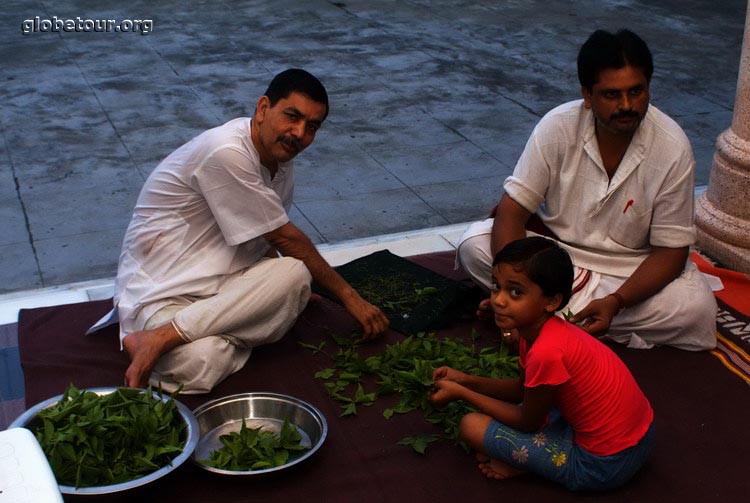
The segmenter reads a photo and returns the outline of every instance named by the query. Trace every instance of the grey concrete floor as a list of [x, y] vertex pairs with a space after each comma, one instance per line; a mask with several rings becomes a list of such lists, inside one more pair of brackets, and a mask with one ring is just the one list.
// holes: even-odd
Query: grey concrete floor
[[[631, 27], [649, 43], [656, 61], [651, 101], [678, 121], [691, 138], [698, 164], [696, 184], [707, 184], [716, 136], [731, 124], [746, 0], [461, 1], [285, 0], [262, 1], [92, 0], [29, 1], [4, 0], [0, 36], [0, 293], [114, 276], [123, 233], [144, 179], [164, 156], [200, 132], [238, 116], [249, 115], [272, 75], [288, 67], [304, 67], [318, 76], [330, 90], [331, 113], [313, 145], [298, 158], [297, 190], [292, 219], [319, 244], [481, 219], [500, 196], [502, 180], [510, 173], [533, 125], [552, 107], [579, 96], [574, 60], [580, 45], [593, 29]], [[38, 16], [42, 19], [152, 19], [151, 34], [48, 32], [22, 35], [22, 22]]]

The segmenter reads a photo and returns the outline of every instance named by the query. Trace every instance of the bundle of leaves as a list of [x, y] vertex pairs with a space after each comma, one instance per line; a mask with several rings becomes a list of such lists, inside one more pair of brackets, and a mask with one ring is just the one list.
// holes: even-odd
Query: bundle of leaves
[[[479, 349], [476, 344], [477, 334], [472, 330], [471, 343], [467, 345], [459, 338], [437, 339], [434, 333], [421, 332], [393, 345], [388, 345], [381, 354], [365, 358], [359, 355], [358, 344], [351, 338], [333, 337], [340, 349], [332, 356], [335, 366], [321, 370], [315, 374], [316, 378], [324, 379], [329, 396], [342, 403], [342, 416], [356, 415], [358, 406], [371, 406], [379, 397], [397, 394], [400, 398], [396, 406], [384, 410], [383, 416], [387, 419], [396, 414], [406, 413], [417, 410], [431, 423], [436, 424], [444, 433], [440, 435], [419, 435], [407, 437], [398, 443], [412, 446], [417, 452], [424, 453], [428, 443], [443, 438], [458, 442], [458, 426], [463, 415], [475, 409], [461, 401], [452, 402], [440, 408], [428, 399], [433, 385], [432, 374], [435, 369], [445, 365], [470, 374], [496, 378], [516, 377], [518, 373], [518, 357], [509, 355], [507, 346], [496, 346]], [[365, 393], [361, 380], [367, 376], [373, 377], [377, 387], [375, 391]], [[305, 345], [318, 352], [323, 349], [323, 344], [317, 346]]]
[[78, 488], [116, 484], [139, 478], [168, 465], [182, 450], [186, 441], [183, 431], [188, 427], [178, 412], [173, 397], [164, 401], [160, 389], [157, 398], [150, 387], [145, 391], [131, 388], [119, 388], [114, 392], [102, 395], [88, 391], [81, 391], [71, 384], [56, 404], [39, 412], [30, 427], [43, 449], [59, 484]]
[[244, 417], [239, 432], [234, 432], [218, 437], [224, 447], [210, 452], [210, 459], [199, 461], [205, 464], [220, 469], [235, 471], [248, 471], [259, 470], [281, 466], [289, 462], [290, 458], [301, 451], [310, 450], [307, 446], [301, 445], [301, 435], [297, 428], [285, 419], [279, 433], [258, 428], [247, 428]]
[[432, 286], [422, 286], [417, 278], [401, 274], [387, 277], [372, 275], [363, 277], [358, 284], [358, 290], [365, 299], [382, 308], [387, 315], [391, 317], [409, 318], [411, 312], [420, 304], [427, 302], [437, 310], [440, 306], [436, 303], [429, 303], [430, 298], [440, 293], [439, 288]]
[[[449, 279], [404, 258], [398, 256], [386, 250], [381, 250], [338, 267], [335, 270], [367, 301], [381, 308], [391, 322], [390, 328], [405, 334], [414, 334], [436, 326], [456, 312], [460, 312], [469, 304], [472, 311], [478, 301], [467, 293], [470, 289], [458, 281]], [[337, 298], [316, 283], [313, 290], [337, 302]], [[469, 298], [471, 302], [465, 303]]]

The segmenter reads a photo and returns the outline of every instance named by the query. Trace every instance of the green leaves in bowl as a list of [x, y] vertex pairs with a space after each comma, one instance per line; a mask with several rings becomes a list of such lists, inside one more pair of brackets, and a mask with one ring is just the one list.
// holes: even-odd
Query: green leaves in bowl
[[215, 468], [232, 471], [252, 471], [278, 467], [288, 463], [293, 456], [301, 451], [309, 450], [309, 448], [301, 444], [301, 434], [294, 425], [285, 420], [278, 434], [261, 428], [247, 428], [245, 420], [243, 417], [241, 430], [218, 437], [224, 447], [211, 452], [209, 460], [200, 460], [200, 462]]
[[160, 391], [156, 397], [150, 387], [145, 391], [131, 388], [118, 388], [111, 393], [101, 394], [89, 391], [81, 391], [71, 384], [55, 405], [41, 410], [29, 426], [42, 447], [59, 484], [79, 488], [111, 485], [127, 482], [149, 474], [167, 465], [182, 451], [186, 440], [183, 433], [187, 426], [178, 411], [173, 398], [164, 401]]

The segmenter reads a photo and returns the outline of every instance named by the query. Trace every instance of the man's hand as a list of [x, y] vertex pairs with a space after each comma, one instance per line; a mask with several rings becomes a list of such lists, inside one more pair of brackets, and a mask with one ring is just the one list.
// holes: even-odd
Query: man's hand
[[365, 300], [326, 262], [306, 235], [290, 222], [264, 235], [271, 245], [285, 256], [290, 256], [302, 261], [308, 269], [315, 281], [338, 298], [347, 310], [362, 327], [365, 339], [370, 339], [384, 332], [388, 327], [389, 321], [382, 311]]
[[367, 340], [374, 338], [386, 331], [389, 325], [389, 320], [379, 308], [362, 299], [356, 292], [353, 296], [345, 301], [344, 305], [348, 311], [362, 327], [364, 339]]
[[640, 302], [654, 295], [680, 275], [684, 269], [689, 253], [689, 247], [677, 248], [669, 248], [652, 246], [650, 253], [627, 280], [617, 290], [618, 298], [612, 295], [591, 301], [586, 307], [569, 320], [578, 324], [585, 330], [593, 335], [603, 335], [609, 328], [613, 318], [620, 308], [631, 306]]
[[617, 298], [610, 295], [603, 298], [592, 300], [586, 307], [570, 318], [570, 322], [580, 325], [584, 330], [593, 335], [597, 336], [604, 335], [609, 328], [614, 317], [617, 313], [620, 306]]

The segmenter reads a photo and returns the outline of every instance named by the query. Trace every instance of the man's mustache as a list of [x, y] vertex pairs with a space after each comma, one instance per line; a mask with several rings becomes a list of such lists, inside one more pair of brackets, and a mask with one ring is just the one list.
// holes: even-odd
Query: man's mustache
[[302, 146], [300, 142], [295, 137], [291, 136], [282, 135], [277, 138], [277, 141], [284, 143], [291, 146], [298, 152], [302, 150]]
[[636, 111], [632, 110], [630, 111], [624, 111], [613, 114], [610, 117], [611, 120], [615, 120], [625, 118], [633, 118], [638, 119], [640, 114]]

